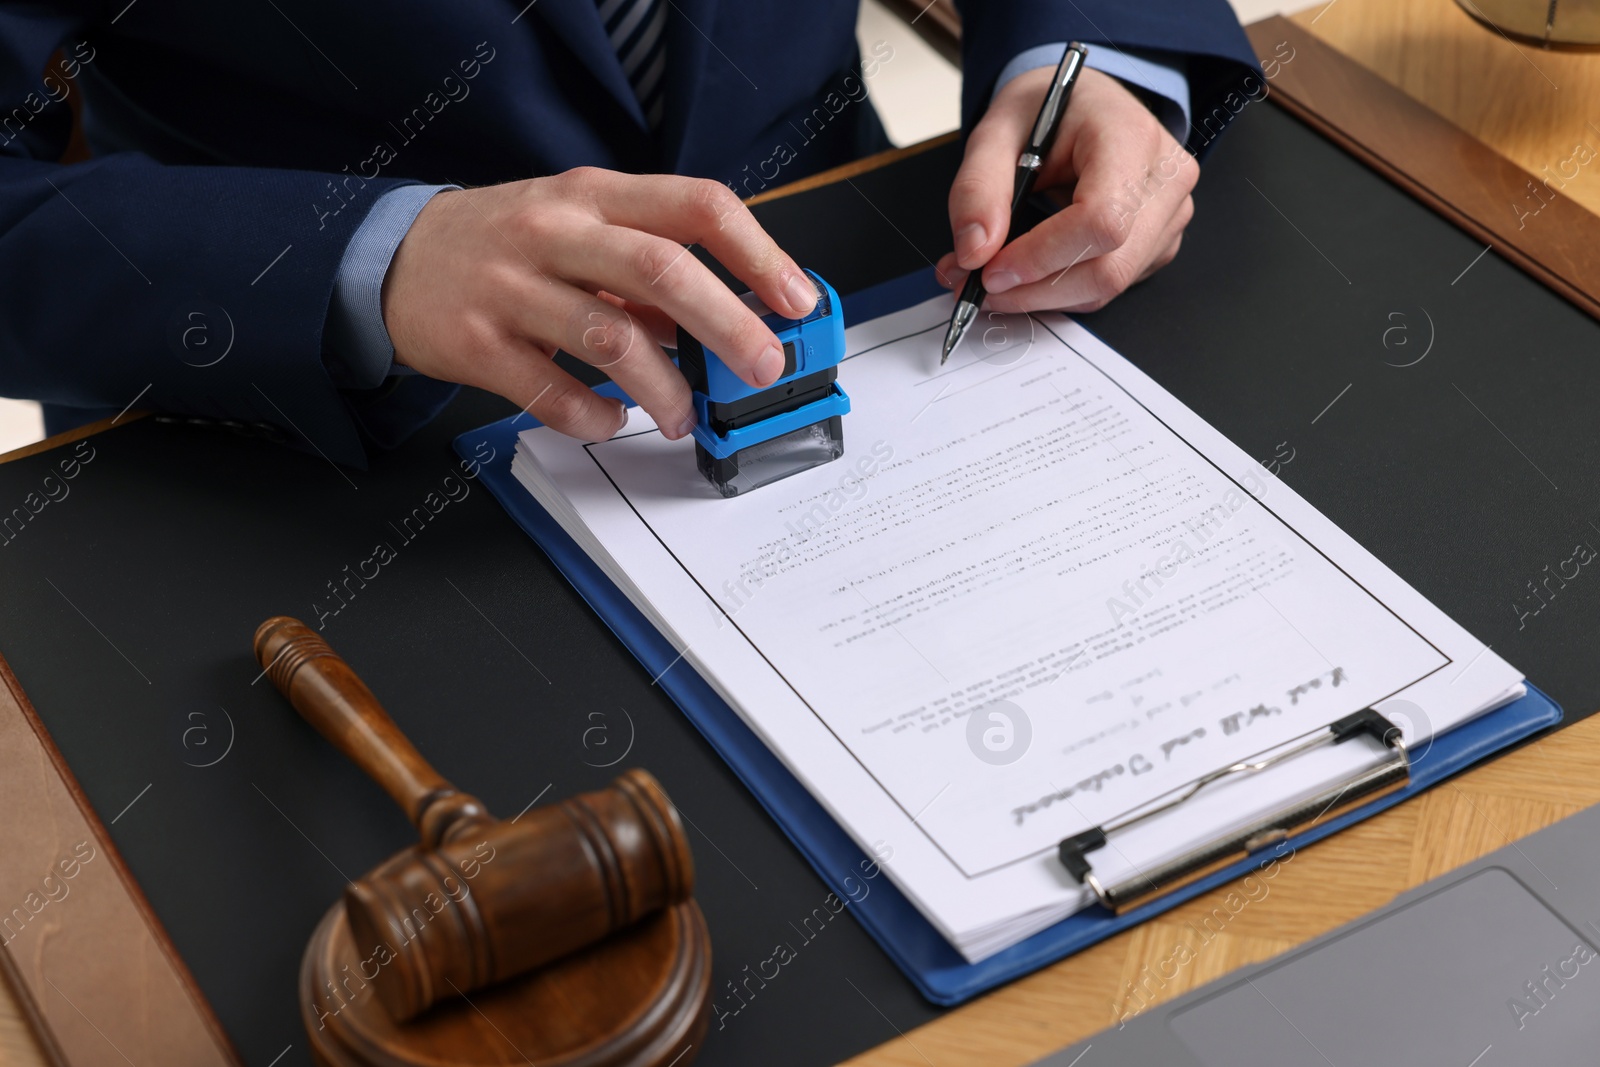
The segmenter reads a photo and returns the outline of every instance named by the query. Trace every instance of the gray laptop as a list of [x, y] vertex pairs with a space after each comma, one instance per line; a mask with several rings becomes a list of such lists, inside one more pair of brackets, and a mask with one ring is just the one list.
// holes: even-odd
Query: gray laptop
[[1459, 1067], [1600, 1064], [1600, 807], [1591, 808], [1406, 893], [1374, 913], [1270, 961], [1243, 969], [1038, 1062], [1034, 1067], [1366, 1067], [1376, 1065]]

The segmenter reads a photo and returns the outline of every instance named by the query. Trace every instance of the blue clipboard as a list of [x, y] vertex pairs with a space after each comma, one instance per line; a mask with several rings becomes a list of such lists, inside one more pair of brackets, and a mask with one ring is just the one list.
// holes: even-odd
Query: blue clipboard
[[[517, 433], [539, 424], [524, 413], [460, 435], [453, 445], [463, 459], [479, 458], [488, 444], [495, 459], [481, 467], [480, 481], [542, 550], [683, 711], [835, 893], [849, 900], [845, 882], [869, 858], [709, 685], [682, 658], [510, 473]], [[891, 883], [882, 883], [849, 910], [927, 999], [939, 1005], [952, 1006], [1074, 953], [1252, 870], [1264, 861], [1243, 856], [1238, 862], [1120, 916], [1094, 905], [979, 963], [968, 963]], [[1563, 710], [1531, 684], [1523, 698], [1439, 736], [1413, 763], [1409, 785], [1288, 838], [1289, 848], [1304, 847], [1422, 791], [1498, 751], [1560, 721]], [[904, 308], [943, 291], [926, 270], [841, 298], [847, 322], [860, 321]], [[597, 391], [628, 400], [611, 385]]]

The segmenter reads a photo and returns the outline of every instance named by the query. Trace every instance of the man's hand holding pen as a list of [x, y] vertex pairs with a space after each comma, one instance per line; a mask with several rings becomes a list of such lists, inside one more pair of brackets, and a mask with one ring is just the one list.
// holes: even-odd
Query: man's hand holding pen
[[1172, 137], [1145, 105], [1112, 77], [1092, 69], [1082, 70], [1057, 135], [1039, 170], [1036, 189], [1073, 186], [1071, 204], [1007, 245], [1014, 177], [1019, 153], [1027, 143], [1055, 69], [1046, 67], [1023, 73], [1004, 86], [970, 135], [963, 163], [952, 186], [949, 203], [955, 250], [937, 263], [942, 282], [959, 290], [971, 270], [982, 268], [988, 309], [1004, 312], [1044, 310], [1093, 311], [1174, 259], [1194, 210], [1190, 194], [1199, 176], [1198, 162]]

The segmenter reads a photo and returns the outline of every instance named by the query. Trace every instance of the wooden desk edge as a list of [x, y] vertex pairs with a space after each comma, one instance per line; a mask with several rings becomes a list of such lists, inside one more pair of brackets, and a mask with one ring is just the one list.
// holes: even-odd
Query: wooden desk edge
[[[186, 1064], [244, 1064], [140, 888], [6, 660], [0, 654], [0, 714], [13, 745], [0, 747], [0, 806], [13, 813], [48, 809], [51, 830], [91, 838], [114, 872], [113, 879], [100, 878], [100, 892], [79, 892], [78, 902], [68, 914], [77, 929], [114, 927], [131, 935], [135, 943], [114, 961], [128, 968], [120, 981], [98, 975], [79, 986], [77, 999], [48, 998], [36, 984], [40, 978], [60, 990], [45, 972], [47, 962], [61, 962], [52, 949], [66, 923], [56, 913], [51, 930], [36, 931], [32, 920], [0, 943], [0, 966], [42, 1052], [55, 1067], [67, 1067], [66, 1042], [48, 1022], [58, 1015], [72, 1025], [83, 1019], [122, 1056], [122, 1047], [142, 1048], [134, 1043], [151, 1016], [137, 1013], [92, 1017], [82, 1009], [84, 985], [90, 987], [93, 1000], [122, 998], [128, 989], [139, 988], [146, 1010], [163, 1020], [182, 1020], [167, 1036], [176, 1039], [162, 1051], [182, 1053]], [[56, 869], [57, 851], [41, 833], [36, 856], [6, 856], [8, 873], [1, 877], [31, 886]], [[11, 943], [34, 932], [38, 943], [28, 959], [15, 956]], [[44, 788], [59, 787], [65, 797], [40, 796], [38, 779], [45, 774], [54, 775]], [[102, 974], [107, 961], [71, 960], [73, 964], [92, 964]], [[50, 806], [55, 798], [74, 809], [69, 813]], [[81, 822], [74, 827], [62, 825], [75, 815]], [[127, 930], [129, 920], [141, 924], [139, 931]], [[103, 1028], [122, 1038], [120, 1046]], [[55, 976], [72, 985], [58, 968]]]
[[88, 423], [0, 454], [0, 464], [23, 458], [64, 446], [111, 429], [119, 425], [126, 425], [145, 417], [151, 413], [142, 411], [134, 411]]
[[1548, 225], [1516, 228], [1512, 208], [1539, 180], [1465, 131], [1287, 17], [1273, 16], [1246, 27], [1253, 47], [1266, 62], [1278, 42], [1290, 42], [1295, 58], [1276, 67], [1277, 76], [1269, 80], [1268, 96], [1306, 124], [1462, 230], [1495, 249], [1504, 258], [1593, 317], [1600, 318], [1600, 217], [1553, 189]]
[[743, 201], [748, 207], [851, 178], [955, 141], [960, 135], [959, 129], [908, 146], [885, 150], [760, 193]]

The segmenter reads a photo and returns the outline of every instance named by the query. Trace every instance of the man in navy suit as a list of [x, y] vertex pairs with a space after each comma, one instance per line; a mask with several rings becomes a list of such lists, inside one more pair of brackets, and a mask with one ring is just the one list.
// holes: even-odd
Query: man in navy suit
[[[392, 445], [438, 411], [462, 382], [494, 390], [560, 430], [592, 440], [612, 435], [627, 419], [621, 406], [586, 389], [551, 360], [558, 348], [607, 371], [674, 438], [689, 431], [688, 389], [661, 346], [681, 322], [755, 385], [773, 381], [783, 362], [774, 337], [684, 246], [702, 244], [774, 309], [801, 315], [814, 300], [796, 265], [761, 229], [739, 198], [888, 146], [864, 88], [893, 50], [856, 48], [856, 0], [771, 4], [732, 0], [474, 0], [449, 4], [332, 0], [36, 0], [0, 8], [0, 393], [45, 401], [52, 430], [135, 406], [269, 428], [342, 462], [364, 463], [369, 447]], [[1174, 257], [1191, 212], [1198, 153], [1216, 124], [1189, 122], [1261, 87], [1253, 56], [1224, 0], [965, 0], [963, 14], [965, 160], [949, 196], [955, 252], [938, 266], [952, 286], [980, 267], [995, 309], [1094, 309]], [[1084, 40], [1093, 50], [1040, 185], [1075, 183], [1072, 205], [1003, 249], [1015, 157], [1067, 40]], [[90, 158], [64, 165], [76, 93]]]

